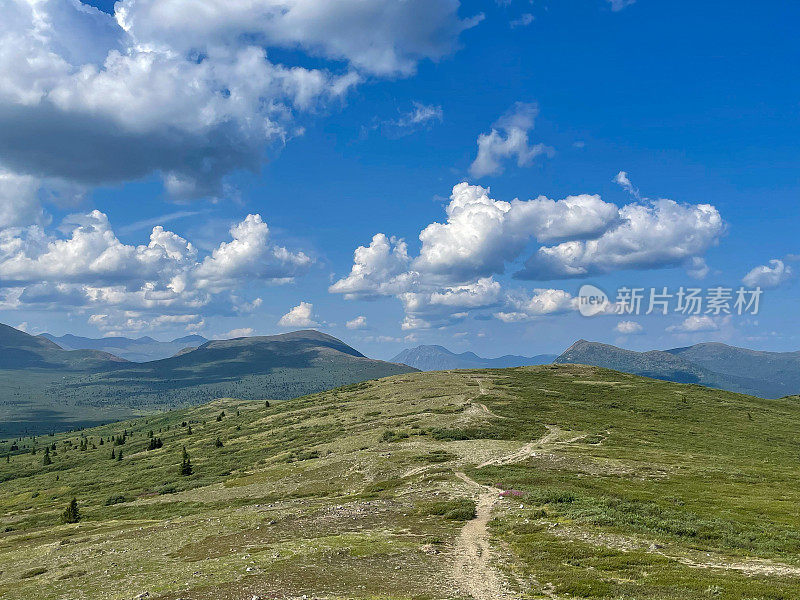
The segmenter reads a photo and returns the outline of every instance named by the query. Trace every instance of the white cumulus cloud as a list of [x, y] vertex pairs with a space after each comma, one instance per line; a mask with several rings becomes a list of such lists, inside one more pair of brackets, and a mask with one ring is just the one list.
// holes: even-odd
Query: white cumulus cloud
[[514, 158], [520, 168], [531, 164], [535, 158], [541, 155], [552, 155], [553, 149], [541, 143], [532, 145], [529, 140], [529, 135], [534, 126], [535, 119], [538, 114], [538, 107], [534, 104], [518, 102], [504, 115], [496, 122], [489, 133], [480, 134], [477, 141], [478, 149], [477, 155], [470, 167], [470, 174], [478, 178], [490, 175], [497, 175], [503, 172], [505, 160]]
[[87, 214], [70, 215], [53, 231], [38, 225], [0, 230], [0, 290], [8, 303], [32, 309], [69, 308], [92, 311], [97, 317], [90, 322], [107, 330], [136, 330], [158, 324], [199, 323], [203, 315], [245, 313], [257, 309], [262, 298], [245, 299], [246, 290], [255, 282], [286, 283], [307, 270], [313, 261], [303, 252], [293, 252], [271, 241], [268, 228], [259, 215], [250, 215], [230, 229], [232, 241], [222, 242], [203, 258], [191, 242], [159, 225], [152, 228], [148, 243], [133, 245], [121, 243], [104, 212], [92, 211]]
[[642, 333], [643, 329], [642, 325], [636, 322], [632, 321], [619, 321], [615, 326], [615, 331], [624, 335], [634, 335]]
[[532, 294], [516, 293], [509, 294], [506, 306], [506, 310], [495, 313], [496, 318], [508, 323], [524, 321], [543, 316], [568, 312], [577, 308], [577, 299], [564, 290], [554, 289], [534, 289]]
[[679, 324], [667, 327], [666, 330], [673, 333], [691, 333], [717, 331], [720, 327], [719, 323], [709, 315], [694, 315], [687, 318]]
[[661, 199], [645, 204], [629, 204], [620, 209], [618, 225], [610, 229], [594, 240], [564, 242], [554, 246], [540, 248], [526, 263], [525, 268], [516, 276], [522, 279], [558, 279], [580, 277], [623, 269], [648, 269], [684, 265], [696, 268], [695, 258], [702, 255], [719, 240], [725, 230], [724, 222], [716, 208], [708, 204], [692, 205]]
[[420, 254], [414, 262], [414, 268], [419, 271], [442, 275], [455, 280], [472, 277], [480, 277], [503, 272], [505, 263], [515, 260], [531, 239], [542, 241], [567, 238], [583, 239], [600, 235], [619, 219], [618, 208], [594, 195], [571, 196], [557, 201], [542, 197], [526, 201], [516, 199], [509, 203], [491, 198], [489, 189], [463, 182], [453, 188], [450, 202], [446, 208], [447, 218], [446, 223], [432, 223], [422, 230], [419, 237], [422, 243]]
[[40, 181], [32, 176], [19, 175], [0, 169], [0, 228], [26, 226], [33, 224], [44, 224], [48, 221], [41, 204], [39, 196]]
[[315, 327], [319, 325], [314, 319], [313, 314], [313, 304], [301, 300], [300, 304], [291, 309], [278, 320], [278, 325], [282, 327], [293, 328], [299, 327], [302, 328]]
[[346, 322], [346, 328], [353, 330], [360, 329], [366, 329], [368, 326], [366, 316], [360, 315], [351, 320]]
[[250, 327], [245, 327], [243, 328], [239, 328], [233, 329], [225, 333], [215, 336], [215, 339], [227, 340], [232, 339], [244, 337], [251, 337], [254, 333], [254, 329]]
[[702, 254], [722, 236], [725, 226], [718, 211], [711, 205], [680, 204], [671, 200], [639, 201], [619, 208], [596, 195], [582, 194], [554, 200], [542, 196], [529, 200], [504, 201], [493, 198], [489, 189], [463, 182], [453, 187], [444, 222], [429, 223], [419, 234], [420, 254], [410, 254], [407, 242], [376, 233], [369, 245], [356, 248], [351, 272], [331, 285], [328, 291], [344, 295], [346, 299], [394, 297], [401, 301], [405, 312], [404, 329], [425, 328], [459, 321], [474, 311], [490, 309], [497, 318], [511, 322], [574, 310], [576, 300], [564, 290], [537, 287], [531, 296], [519, 291], [505, 292], [495, 277], [520, 260], [531, 244], [539, 247], [514, 276], [518, 279], [544, 280], [577, 277], [629, 268], [652, 269], [680, 265], [699, 278], [709, 271]]
[[[458, 0], [378, 0], [366, 3], [360, 0], [211, 0], [200, 3], [190, 0], [124, 0], [116, 4], [114, 16], [76, 0], [4, 0], [0, 25], [0, 165], [16, 174], [58, 178], [87, 185], [135, 180], [153, 173], [161, 175], [170, 194], [183, 197], [221, 196], [225, 175], [240, 169], [257, 170], [268, 152], [303, 132], [302, 120], [342, 101], [352, 87], [370, 77], [411, 76], [420, 60], [437, 60], [456, 50], [460, 33], [478, 22], [480, 17], [461, 19]], [[297, 60], [284, 53], [288, 64], [277, 63], [272, 56], [275, 48], [297, 51]], [[308, 57], [322, 58], [314, 68], [306, 66]]]
[[746, 274], [742, 280], [744, 284], [750, 287], [775, 288], [779, 286], [790, 279], [793, 273], [791, 267], [778, 259], [769, 260], [769, 265], [761, 265], [754, 268]]
[[408, 272], [410, 262], [406, 242], [390, 237], [378, 232], [368, 246], [359, 246], [354, 253], [354, 263], [348, 276], [335, 282], [329, 289], [331, 293], [342, 293], [349, 299], [358, 297], [396, 294], [408, 288], [409, 281], [414, 276]]

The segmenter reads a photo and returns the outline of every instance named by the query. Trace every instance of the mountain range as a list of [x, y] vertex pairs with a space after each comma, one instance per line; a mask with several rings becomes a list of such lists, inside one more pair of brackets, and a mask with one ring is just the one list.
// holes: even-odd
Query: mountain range
[[313, 330], [300, 331], [279, 335], [204, 342], [198, 347], [169, 358], [141, 363], [128, 361], [101, 350], [66, 350], [44, 337], [30, 335], [5, 325], [0, 325], [0, 435], [7, 436], [25, 432], [38, 433], [97, 424], [181, 406], [197, 405], [221, 397], [282, 400], [367, 380], [416, 371], [409, 366], [370, 359], [336, 338]]
[[457, 354], [440, 345], [421, 345], [411, 349], [404, 350], [391, 359], [391, 362], [406, 364], [422, 371], [429, 371], [459, 369], [492, 368], [503, 368], [550, 364], [557, 356], [544, 354], [531, 357], [512, 355], [506, 355], [496, 358], [483, 358], [472, 352], [465, 352]]
[[96, 350], [109, 353], [129, 361], [138, 362], [144, 362], [168, 358], [188, 348], [199, 346], [210, 340], [198, 335], [191, 335], [164, 342], [159, 341], [147, 336], [138, 338], [116, 337], [94, 338], [81, 337], [69, 334], [58, 337], [45, 332], [38, 337], [45, 338], [55, 343], [64, 350]]
[[682, 348], [636, 352], [601, 343], [579, 340], [558, 357], [553, 362], [592, 365], [663, 380], [695, 384], [768, 398], [777, 398], [800, 393], [800, 352], [767, 352], [735, 347], [720, 343], [704, 343]]
[[[74, 336], [33, 336], [0, 323], [0, 437], [26, 432], [39, 433], [88, 426], [179, 407], [196, 405], [222, 397], [283, 400], [362, 381], [416, 371], [499, 368], [555, 363], [581, 363], [674, 382], [695, 384], [772, 399], [800, 393], [800, 352], [783, 353], [758, 351], [711, 343], [671, 349], [637, 352], [581, 339], [560, 355], [481, 357], [471, 352], [456, 354], [441, 346], [421, 346], [401, 352], [389, 362], [370, 359], [331, 335], [309, 330], [278, 335], [208, 341], [198, 335], [161, 343], [151, 338], [96, 340]], [[126, 355], [142, 357], [147, 352], [176, 352], [169, 357], [143, 362], [133, 361], [107, 351], [113, 348], [125, 350]]]

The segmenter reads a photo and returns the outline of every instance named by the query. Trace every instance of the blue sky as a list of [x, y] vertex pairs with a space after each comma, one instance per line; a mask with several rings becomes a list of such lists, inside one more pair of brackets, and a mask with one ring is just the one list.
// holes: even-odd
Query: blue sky
[[[408, 346], [432, 342], [485, 355], [557, 353], [580, 337], [642, 350], [713, 340], [762, 349], [794, 350], [800, 347], [796, 301], [798, 198], [800, 85], [794, 72], [800, 52], [790, 33], [800, 9], [780, 1], [759, 4], [589, 0], [568, 2], [347, 1], [334, 5], [313, 0], [264, 1], [260, 11], [245, 1], [209, 3], [209, 17], [192, 12], [183, 1], [126, 0], [115, 9], [107, 2], [93, 3], [106, 14], [70, 2], [6, 0], [7, 22], [0, 29], [0, 143], [0, 321], [36, 332], [173, 337], [196, 331], [204, 335], [268, 334], [311, 326], [333, 333], [370, 355], [385, 358]], [[594, 283], [613, 297], [619, 287], [763, 287], [759, 315], [579, 315], [575, 299], [582, 283]], [[367, 247], [354, 271], [354, 250]]]

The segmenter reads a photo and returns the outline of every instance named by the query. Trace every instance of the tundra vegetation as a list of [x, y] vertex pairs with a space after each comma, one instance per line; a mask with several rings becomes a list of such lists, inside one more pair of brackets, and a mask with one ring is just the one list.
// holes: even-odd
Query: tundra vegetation
[[796, 398], [767, 400], [703, 387], [652, 380], [579, 364], [504, 369], [403, 374], [285, 401], [220, 399], [208, 404], [68, 433], [8, 439], [0, 444], [0, 505], [0, 598], [18, 600], [49, 598], [123, 600], [148, 592], [150, 600], [298, 597], [390, 599], [522, 597], [526, 598], [786, 600], [800, 596], [800, 406]]

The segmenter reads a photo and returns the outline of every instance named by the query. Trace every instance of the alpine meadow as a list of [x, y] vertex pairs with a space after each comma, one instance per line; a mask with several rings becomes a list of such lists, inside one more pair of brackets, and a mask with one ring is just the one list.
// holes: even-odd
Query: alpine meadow
[[681, 0], [0, 0], [0, 600], [800, 600], [800, 315], [798, 308], [800, 160], [799, 3], [693, 2]]

